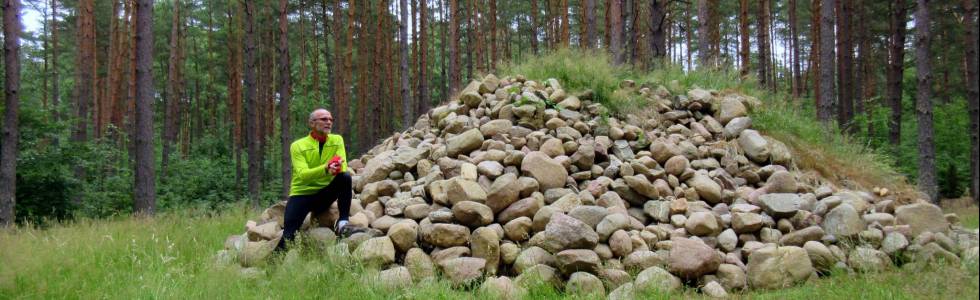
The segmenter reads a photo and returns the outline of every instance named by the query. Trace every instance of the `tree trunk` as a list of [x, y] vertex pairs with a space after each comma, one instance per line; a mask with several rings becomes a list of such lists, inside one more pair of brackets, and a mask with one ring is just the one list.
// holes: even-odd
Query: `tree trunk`
[[492, 73], [496, 68], [496, 63], [498, 59], [498, 55], [497, 36], [498, 32], [497, 21], [497, 7], [496, 0], [489, 0], [489, 13], [488, 11], [490, 38], [489, 48], [490, 54], [490, 65], [489, 69]]
[[583, 18], [581, 28], [581, 41], [580, 43], [582, 48], [589, 49], [595, 47], [596, 36], [595, 35], [595, 22], [596, 24], [595, 15], [595, 0], [582, 0], [582, 10]]
[[530, 43], [532, 50], [533, 55], [538, 53], [538, 21], [538, 11], [539, 9], [537, 0], [530, 0], [530, 7], [531, 9], [529, 18], [530, 18], [529, 22], [530, 24], [529, 29], [530, 39]]
[[261, 175], [259, 170], [261, 162], [260, 158], [259, 139], [261, 139], [259, 131], [259, 110], [261, 106], [258, 97], [258, 86], [256, 80], [257, 57], [256, 52], [255, 11], [254, 4], [244, 0], [245, 12], [244, 18], [245, 26], [245, 41], [244, 96], [246, 119], [245, 133], [247, 145], [248, 167], [247, 192], [253, 208], [259, 208], [259, 198]]
[[790, 48], [792, 54], [791, 89], [791, 93], [794, 99], [800, 97], [801, 91], [801, 67], [800, 60], [798, 24], [797, 1], [795, 0], [789, 0], [789, 10]]
[[759, 0], [758, 3], [757, 34], [759, 54], [759, 61], [758, 78], [761, 85], [766, 87], [772, 89], [773, 83], [770, 77], [771, 68], [770, 64], [771, 60], [770, 45], [770, 31], [769, 27], [770, 13], [769, 0]]
[[918, 124], [918, 149], [919, 153], [918, 174], [918, 188], [926, 194], [933, 203], [938, 203], [938, 192], [936, 180], [935, 159], [935, 151], [933, 125], [932, 82], [932, 71], [930, 46], [932, 37], [930, 30], [930, 21], [928, 7], [928, 0], [918, 0], [915, 17], [916, 40], [915, 44], [916, 50], [917, 89], [916, 102], [916, 111]]
[[138, 6], [136, 10], [136, 49], [135, 53], [136, 61], [136, 125], [138, 133], [135, 140], [136, 146], [135, 187], [135, 197], [134, 212], [138, 215], [153, 215], [155, 211], [155, 181], [153, 143], [153, 109], [152, 104], [154, 92], [153, 87], [152, 61], [153, 57], [153, 0], [138, 0]]
[[[459, 73], [460, 71], [458, 63], [458, 43], [459, 37], [457, 31], [459, 27], [458, 5], [456, 0], [449, 0], [450, 5], [449, 8], [448, 40], [449, 48], [449, 67], [448, 84], [450, 94], [455, 94], [459, 88]], [[535, 2], [532, 1], [532, 8]]]
[[837, 41], [838, 45], [837, 53], [838, 59], [838, 91], [839, 95], [837, 120], [840, 127], [845, 131], [853, 133], [853, 129], [851, 122], [853, 118], [853, 65], [852, 67], [853, 53], [852, 34], [850, 25], [851, 19], [852, 4], [847, 1], [837, 1], [838, 16], [837, 25], [839, 36]]
[[[57, 9], [58, 5], [56, 0], [51, 0], [52, 17], [50, 21], [51, 39], [51, 75], [52, 79], [51, 90], [51, 98], [52, 116], [55, 123], [60, 122], [60, 82], [58, 68], [59, 68], [58, 57], [59, 52], [58, 31], [56, 19], [58, 14]], [[56, 137], [54, 141], [58, 141]]]
[[833, 3], [823, 3], [820, 6], [820, 48], [819, 46], [820, 90], [817, 99], [817, 118], [825, 124], [829, 124], [834, 108], [835, 87], [834, 80], [835, 65], [834, 52], [835, 37], [833, 28], [835, 23], [834, 7]]
[[281, 149], [281, 176], [282, 182], [281, 195], [281, 200], [286, 201], [288, 198], [291, 182], [291, 160], [289, 148], [291, 143], [290, 139], [290, 126], [289, 109], [291, 94], [291, 81], [288, 28], [288, 0], [279, 0], [279, 47], [278, 52], [280, 77], [279, 88], [280, 99], [279, 104], [280, 135]]
[[817, 107], [818, 117], [821, 110], [821, 95], [820, 91], [821, 87], [820, 74], [822, 70], [820, 66], [821, 52], [820, 48], [822, 44], [820, 39], [821, 35], [820, 27], [821, 25], [821, 0], [811, 0], [811, 29], [810, 36], [811, 42], [808, 72], [809, 76], [813, 81], [812, 88], [814, 103], [814, 107]]
[[624, 61], [624, 52], [622, 38], [623, 33], [622, 30], [623, 27], [621, 17], [622, 0], [610, 0], [609, 10], [607, 12], [607, 17], [610, 21], [610, 32], [609, 49], [611, 53], [614, 65], [621, 65]]
[[739, 13], [739, 23], [740, 45], [739, 55], [741, 63], [740, 74], [743, 78], [749, 75], [751, 67], [750, 52], [750, 38], [749, 4], [748, 0], [740, 0]]
[[699, 61], [700, 65], [709, 68], [713, 68], [717, 66], [718, 51], [719, 47], [720, 39], [718, 28], [717, 11], [718, 1], [714, 0], [698, 0], [698, 19], [699, 23], [698, 34], [698, 44]]
[[400, 61], [401, 86], [402, 116], [401, 128], [404, 129], [410, 127], [413, 117], [412, 110], [413, 106], [411, 100], [409, 88], [409, 83], [410, 75], [408, 67], [408, 46], [407, 25], [409, 21], [408, 16], [407, 0], [399, 0], [400, 19], [399, 26]]
[[[82, 0], [78, 2], [77, 31], [76, 39], [78, 52], [76, 61], [75, 104], [75, 125], [72, 131], [71, 142], [78, 143], [85, 142], [88, 138], [88, 131], [89, 107], [94, 101], [94, 92], [96, 71], [95, 48], [94, 4], [92, 0]], [[86, 171], [80, 166], [74, 166], [75, 179], [84, 180]], [[76, 194], [72, 201], [77, 205], [81, 202], [81, 194]]]
[[963, 26], [965, 30], [964, 38], [965, 50], [964, 54], [966, 59], [966, 76], [968, 111], [970, 118], [969, 127], [969, 132], [971, 140], [970, 191], [970, 195], [974, 198], [974, 202], [978, 202], [978, 159], [980, 159], [980, 151], [978, 151], [978, 144], [980, 144], [980, 134], [978, 134], [978, 118], [980, 118], [980, 111], [978, 111], [978, 82], [978, 48], [977, 7], [973, 4], [973, 0], [962, 0], [961, 4], [964, 12], [964, 22]]
[[242, 38], [241, 34], [242, 22], [242, 10], [238, 1], [230, 1], [229, 5], [234, 7], [228, 10], [228, 25], [229, 31], [228, 54], [228, 115], [232, 127], [230, 131], [232, 143], [232, 151], [235, 162], [235, 170], [236, 196], [240, 196], [240, 190], [242, 175], [242, 159], [241, 154], [243, 146], [242, 139], [243, 124], [242, 123], [242, 98], [243, 94], [242, 79], [243, 64], [242, 55]]
[[650, 20], [651, 24], [650, 29], [650, 44], [651, 58], [658, 63], [663, 61], [666, 56], [667, 58], [666, 39], [666, 29], [671, 25], [667, 20], [667, 9], [666, 2], [662, 0], [652, 0], [650, 3]]
[[[419, 80], [419, 101], [416, 103], [417, 109], [414, 117], [428, 112], [430, 108], [429, 90], [428, 81], [428, 63], [427, 59], [428, 47], [428, 31], [427, 24], [428, 14], [427, 1], [420, 1], [419, 10], [419, 70], [418, 74]], [[408, 127], [413, 124], [407, 124]]]
[[178, 127], [180, 126], [178, 112], [183, 96], [183, 91], [181, 87], [183, 58], [182, 57], [181, 28], [182, 21], [180, 9], [180, 0], [173, 2], [172, 20], [171, 25], [169, 63], [168, 69], [167, 92], [168, 97], [165, 98], [162, 143], [161, 175], [162, 180], [166, 180], [168, 171], [168, 164], [174, 145], [176, 145], [178, 136]]
[[16, 179], [19, 136], [19, 124], [18, 117], [20, 101], [20, 48], [21, 22], [20, 17], [21, 5], [20, 0], [4, 0], [3, 4], [4, 60], [4, 108], [3, 130], [0, 134], [0, 228], [13, 225], [16, 219], [15, 207], [16, 203]]
[[[342, 69], [343, 75], [338, 75], [339, 78], [344, 78], [334, 88], [338, 90], [339, 95], [334, 117], [338, 128], [338, 132], [344, 135], [350, 134], [350, 113], [352, 84], [354, 83], [353, 70], [353, 57], [354, 53], [353, 34], [355, 27], [354, 16], [356, 12], [354, 2], [349, 2], [347, 15], [346, 44], [343, 57], [343, 65]], [[338, 0], [337, 9], [338, 14], [341, 11], [339, 1]]]

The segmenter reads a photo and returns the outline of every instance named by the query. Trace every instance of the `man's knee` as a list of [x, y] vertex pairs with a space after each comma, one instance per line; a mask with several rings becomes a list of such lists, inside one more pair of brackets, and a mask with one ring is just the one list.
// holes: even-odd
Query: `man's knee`
[[352, 178], [349, 173], [350, 172], [342, 172], [337, 174], [333, 180], [334, 181], [349, 188], [352, 184]]

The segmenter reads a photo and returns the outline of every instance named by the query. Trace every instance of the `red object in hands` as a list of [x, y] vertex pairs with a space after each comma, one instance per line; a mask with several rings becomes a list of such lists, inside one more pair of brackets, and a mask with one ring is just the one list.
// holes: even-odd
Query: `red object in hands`
[[328, 167], [332, 165], [337, 164], [336, 170], [330, 173], [334, 174], [332, 175], [337, 175], [341, 171], [342, 163], [342, 158], [339, 156], [335, 156], [328, 162]]

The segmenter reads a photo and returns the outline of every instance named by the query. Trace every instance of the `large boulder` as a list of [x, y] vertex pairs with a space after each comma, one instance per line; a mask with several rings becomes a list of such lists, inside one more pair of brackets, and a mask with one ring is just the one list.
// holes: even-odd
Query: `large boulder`
[[461, 225], [442, 223], [432, 224], [429, 233], [422, 236], [428, 243], [438, 247], [447, 248], [457, 246], [466, 246], [468, 242], [470, 234], [469, 228]]
[[736, 98], [726, 97], [720, 101], [720, 106], [716, 112], [716, 119], [723, 124], [726, 124], [733, 119], [740, 117], [743, 117], [747, 115], [747, 110], [745, 106], [741, 101]]
[[858, 212], [849, 204], [840, 204], [825, 215], [822, 225], [824, 231], [828, 234], [840, 237], [853, 237], [855, 236], [865, 229], [865, 223], [858, 214]]
[[943, 214], [942, 210], [936, 205], [928, 203], [918, 203], [914, 204], [899, 206], [895, 211], [896, 223], [900, 225], [909, 225], [912, 237], [916, 237], [925, 232], [945, 232], [949, 229], [949, 224]]
[[598, 273], [601, 262], [599, 257], [594, 251], [586, 249], [570, 249], [559, 252], [555, 255], [557, 267], [562, 274], [566, 276], [576, 272], [586, 272], [595, 274]]
[[721, 186], [705, 174], [698, 171], [692, 178], [687, 181], [687, 184], [695, 189], [700, 197], [708, 202], [713, 204], [721, 201], [723, 195]]
[[421, 249], [419, 248], [413, 248], [408, 250], [404, 259], [404, 264], [408, 269], [414, 279], [419, 280], [426, 278], [430, 278], [435, 276], [435, 266], [430, 256]]
[[517, 175], [510, 173], [506, 173], [496, 178], [490, 187], [487, 194], [486, 203], [493, 211], [494, 213], [498, 213], [519, 199], [521, 188]]
[[496, 273], [500, 260], [500, 239], [495, 231], [488, 227], [482, 227], [474, 230], [470, 238], [470, 246], [473, 257], [481, 258], [486, 261], [486, 273], [492, 275]]
[[565, 292], [574, 295], [593, 295], [600, 296], [605, 295], [605, 289], [602, 280], [592, 274], [584, 272], [574, 272], [569, 278], [565, 286]]
[[[547, 225], [544, 232], [540, 233], [541, 237], [537, 245], [553, 253], [556, 253], [566, 249], [592, 249], [597, 245], [599, 238], [598, 234], [590, 227], [583, 222], [561, 213], [554, 213]], [[532, 244], [536, 241], [532, 238]]]
[[559, 188], [564, 186], [568, 172], [561, 164], [544, 153], [539, 151], [534, 151], [526, 155], [521, 163], [521, 171], [537, 180], [542, 190], [547, 190], [553, 188]]
[[678, 238], [671, 239], [672, 245], [670, 251], [668, 264], [671, 272], [683, 278], [690, 279], [695, 279], [703, 275], [715, 272], [721, 263], [721, 259], [714, 249], [697, 239]]
[[369, 239], [358, 246], [354, 251], [353, 256], [360, 261], [366, 264], [383, 265], [394, 262], [395, 258], [395, 249], [391, 239], [386, 236]]
[[883, 271], [891, 267], [892, 263], [891, 260], [887, 254], [881, 251], [872, 248], [864, 247], [858, 247], [849, 252], [847, 260], [848, 266], [859, 272], [878, 272]]
[[751, 287], [762, 289], [776, 289], [788, 287], [804, 281], [813, 274], [814, 270], [807, 252], [802, 248], [793, 246], [775, 247], [770, 246], [756, 250], [749, 255], [747, 268], [748, 270], [748, 280]]
[[798, 194], [790, 193], [777, 193], [775, 194], [766, 194], [759, 197], [759, 204], [766, 212], [768, 214], [774, 217], [783, 218], [788, 218], [794, 216], [800, 208], [803, 202], [802, 198]]
[[683, 287], [680, 279], [669, 272], [659, 267], [654, 266], [644, 270], [638, 274], [633, 284], [633, 288], [638, 292], [645, 294], [660, 292], [658, 293], [667, 293], [676, 291]]
[[487, 199], [487, 195], [483, 188], [476, 182], [459, 177], [455, 177], [444, 181], [443, 185], [449, 205], [454, 205], [460, 202], [467, 201], [471, 201], [479, 203], [485, 203]]
[[469, 257], [460, 257], [441, 261], [439, 265], [445, 278], [449, 280], [453, 284], [458, 286], [467, 284], [482, 277], [484, 269], [487, 261], [481, 258]]
[[739, 134], [738, 143], [748, 158], [757, 163], [764, 163], [769, 160], [770, 153], [768, 141], [764, 138], [756, 130], [746, 129]]
[[488, 225], [494, 221], [494, 215], [490, 207], [483, 204], [471, 201], [462, 201], [453, 205], [452, 209], [455, 220], [464, 225], [472, 227], [476, 227]]
[[479, 129], [474, 128], [446, 140], [447, 149], [446, 149], [448, 157], [454, 158], [458, 155], [463, 154], [468, 154], [472, 151], [480, 148], [484, 140], [484, 136]]
[[720, 231], [721, 227], [718, 220], [712, 212], [707, 212], [704, 211], [692, 213], [687, 219], [685, 223], [685, 228], [689, 234], [700, 236], [712, 235]]

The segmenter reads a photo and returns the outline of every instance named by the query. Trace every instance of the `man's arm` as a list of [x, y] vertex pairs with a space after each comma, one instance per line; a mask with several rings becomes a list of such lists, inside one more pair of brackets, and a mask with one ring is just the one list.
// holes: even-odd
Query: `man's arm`
[[310, 167], [303, 154], [297, 145], [293, 144], [290, 148], [293, 176], [292, 180], [304, 185], [326, 176], [325, 165]]
[[345, 148], [345, 144], [342, 136], [338, 135], [337, 136], [339, 139], [339, 148], [337, 152], [337, 155], [341, 157], [341, 167], [340, 172], [346, 172], [348, 169], [347, 157]]

